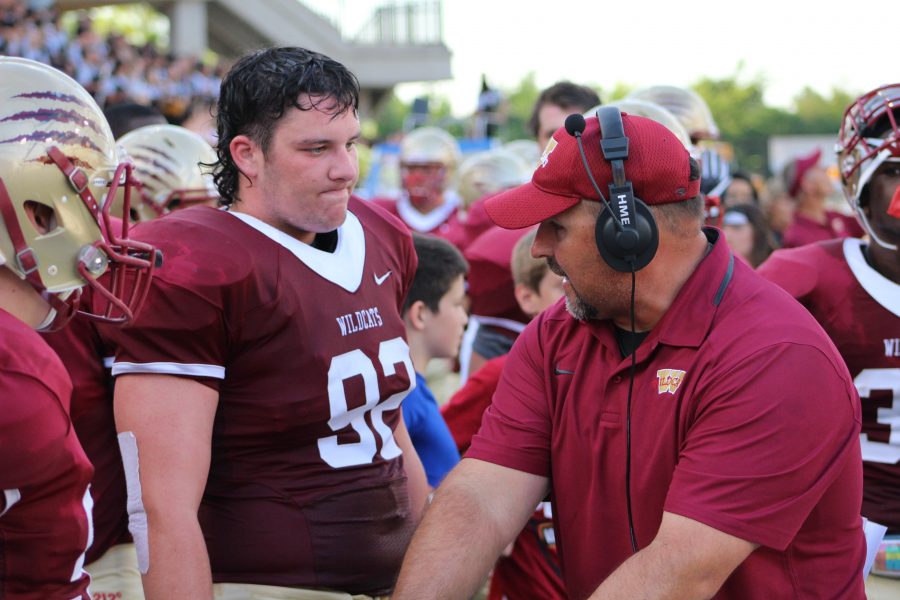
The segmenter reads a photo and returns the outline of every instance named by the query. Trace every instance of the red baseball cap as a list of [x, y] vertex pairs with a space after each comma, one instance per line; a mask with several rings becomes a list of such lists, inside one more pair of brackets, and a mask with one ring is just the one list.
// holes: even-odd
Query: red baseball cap
[[799, 158], [794, 161], [792, 178], [789, 184], [788, 192], [790, 196], [796, 198], [800, 190], [804, 175], [812, 168], [817, 165], [821, 156], [821, 149], [816, 148], [811, 154]]
[[[570, 135], [564, 128], [559, 128], [549, 142], [533, 175], [531, 182], [489, 198], [485, 203], [485, 209], [495, 224], [507, 229], [518, 229], [530, 226], [552, 217], [574, 206], [583, 199], [600, 201], [585, 170], [575, 137]], [[650, 119], [622, 113], [624, 132], [629, 140], [629, 156], [624, 162], [625, 175], [632, 183], [635, 196], [650, 206], [683, 201], [700, 195], [700, 176], [695, 170], [695, 179], [691, 180], [690, 154], [678, 138], [664, 126]], [[592, 173], [604, 196], [608, 196], [608, 187], [612, 180], [611, 164], [604, 159], [601, 151], [599, 123], [596, 117], [586, 118], [586, 127], [582, 136], [582, 142]]]

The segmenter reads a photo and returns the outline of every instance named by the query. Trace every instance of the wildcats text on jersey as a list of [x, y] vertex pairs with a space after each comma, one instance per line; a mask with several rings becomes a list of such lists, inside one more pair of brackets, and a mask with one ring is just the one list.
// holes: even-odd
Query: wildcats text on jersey
[[342, 336], [346, 336], [361, 331], [383, 326], [383, 321], [380, 315], [377, 307], [371, 307], [336, 317]]
[[887, 357], [900, 357], [900, 338], [891, 338], [887, 339], [884, 339], [885, 355]]

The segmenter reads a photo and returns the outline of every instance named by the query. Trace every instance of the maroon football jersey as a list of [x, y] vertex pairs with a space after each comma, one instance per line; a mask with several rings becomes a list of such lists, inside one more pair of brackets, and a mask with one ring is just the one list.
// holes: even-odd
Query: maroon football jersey
[[900, 285], [889, 280], [869, 266], [863, 254], [864, 243], [857, 239], [846, 238], [776, 252], [758, 269], [761, 274], [780, 285], [806, 306], [830, 336], [847, 364], [861, 397], [863, 417], [861, 439], [864, 473], [863, 515], [890, 528], [889, 533], [900, 534]]
[[784, 234], [783, 244], [784, 248], [799, 247], [820, 241], [850, 237], [860, 237], [866, 234], [853, 216], [843, 214], [838, 211], [826, 211], [825, 223], [819, 223], [799, 214], [794, 215], [793, 221]]
[[93, 502], [94, 541], [88, 551], [86, 561], [88, 565], [100, 557], [113, 545], [130, 541], [126, 503], [127, 499], [123, 467], [117, 440], [113, 408], [111, 362], [114, 351], [103, 339], [94, 322], [77, 316], [62, 330], [41, 335], [61, 359], [72, 381], [71, 419], [83, 448], [95, 471], [91, 486]]
[[[860, 512], [862, 473], [859, 444], [860, 406], [852, 379], [833, 345], [812, 317], [784, 292], [732, 258], [721, 237], [680, 290], [672, 305], [636, 350], [632, 384], [632, 359], [623, 357], [610, 320], [579, 322], [568, 314], [562, 301], [538, 315], [518, 338], [504, 368], [496, 393], [466, 456], [550, 478], [556, 538], [567, 593], [574, 599], [586, 598], [632, 553], [625, 488], [626, 460], [630, 450], [630, 485], [634, 532], [638, 547], [643, 549], [655, 539], [664, 512], [675, 513], [759, 545], [731, 574], [713, 598], [751, 600], [790, 598], [864, 599], [862, 572], [865, 550]], [[630, 438], [627, 415], [631, 395]]]
[[462, 251], [465, 252], [468, 247], [485, 232], [495, 227], [484, 207], [485, 200], [491, 196], [487, 196], [476, 201], [467, 209], [466, 213], [465, 220], [457, 220], [451, 224], [445, 238]]
[[83, 568], [86, 550], [92, 538], [90, 483], [93, 470], [79, 443], [68, 414], [71, 383], [59, 359], [34, 330], [0, 309], [0, 598], [12, 600], [66, 600], [89, 597], [87, 589], [90, 580]]
[[418, 233], [425, 233], [448, 240], [459, 227], [458, 210], [461, 200], [459, 196], [451, 190], [446, 190], [444, 194], [444, 203], [428, 213], [421, 213], [413, 206], [405, 194], [398, 199], [382, 198], [374, 198], [371, 202], [379, 206], [400, 219], [410, 231]]
[[401, 418], [398, 407], [416, 381], [399, 312], [417, 265], [411, 238], [402, 224], [372, 205], [354, 198], [332, 254], [307, 245], [247, 215], [202, 207], [185, 209], [141, 226], [134, 236], [157, 244], [166, 257], [137, 323], [120, 331], [114, 373], [162, 373], [193, 377], [219, 390], [219, 402], [214, 425], [210, 473], [199, 514], [215, 581], [324, 588], [375, 595], [391, 591], [413, 527], [400, 448], [392, 435]]

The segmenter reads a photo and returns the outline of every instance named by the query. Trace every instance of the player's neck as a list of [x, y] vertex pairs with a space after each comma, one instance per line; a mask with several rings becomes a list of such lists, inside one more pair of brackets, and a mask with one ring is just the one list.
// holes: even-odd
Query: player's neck
[[880, 246], [877, 243], [871, 242], [866, 246], [864, 246], [864, 252], [866, 259], [870, 266], [886, 278], [900, 285], [900, 251], [889, 250]]
[[0, 309], [4, 310], [30, 327], [36, 328], [46, 319], [50, 307], [41, 299], [33, 288], [8, 268], [0, 266]]

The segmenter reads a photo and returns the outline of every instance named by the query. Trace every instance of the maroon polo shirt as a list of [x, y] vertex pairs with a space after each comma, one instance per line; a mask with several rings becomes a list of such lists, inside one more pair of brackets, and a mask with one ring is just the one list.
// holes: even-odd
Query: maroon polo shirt
[[[860, 403], [847, 369], [822, 329], [801, 305], [732, 256], [716, 230], [707, 231], [715, 246], [683, 286], [669, 310], [637, 349], [631, 420], [631, 496], [637, 545], [645, 548], [655, 538], [664, 511], [675, 513], [760, 545], [733, 573], [715, 597], [748, 600], [782, 598], [865, 598], [861, 573], [865, 552], [861, 521]], [[550, 478], [558, 546], [567, 590], [573, 599], [585, 598], [631, 554], [625, 494], [626, 410], [631, 360], [621, 356], [610, 321], [578, 322], [559, 303], [532, 321], [513, 348], [492, 403], [466, 456]]]

